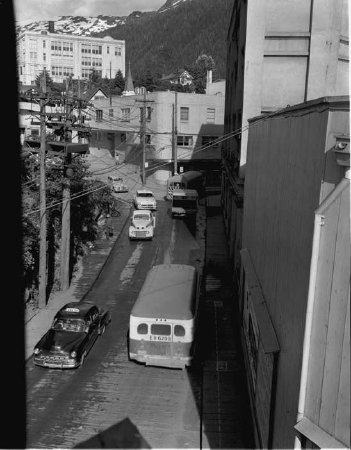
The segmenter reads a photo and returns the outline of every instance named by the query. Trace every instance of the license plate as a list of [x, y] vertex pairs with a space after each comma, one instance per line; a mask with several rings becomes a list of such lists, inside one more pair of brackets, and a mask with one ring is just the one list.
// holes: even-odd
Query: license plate
[[160, 341], [167, 342], [171, 341], [171, 337], [169, 336], [163, 336], [151, 335], [150, 338], [150, 340], [155, 341]]

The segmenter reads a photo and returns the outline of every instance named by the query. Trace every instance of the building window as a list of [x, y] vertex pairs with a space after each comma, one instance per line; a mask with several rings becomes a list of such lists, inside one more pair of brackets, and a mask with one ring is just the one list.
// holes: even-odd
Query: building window
[[180, 110], [180, 121], [189, 121], [189, 108], [187, 107], [181, 107]]
[[145, 144], [151, 144], [151, 136], [150, 134], [146, 134], [145, 137]]
[[177, 138], [177, 146], [192, 146], [193, 144], [193, 136], [185, 135], [178, 135]]
[[121, 133], [120, 137], [121, 141], [121, 143], [122, 143], [126, 142], [127, 138], [126, 139], [126, 134], [125, 133]]
[[215, 121], [215, 108], [207, 108], [207, 116], [206, 114], [207, 123], [214, 123]]
[[121, 119], [122, 121], [129, 122], [130, 120], [130, 108], [122, 108], [121, 111], [122, 116]]
[[23, 68], [21, 65], [20, 70], [20, 75], [23, 75]]
[[44, 52], [43, 57], [43, 61], [46, 61], [46, 55]]
[[151, 114], [152, 110], [151, 107], [147, 107], [146, 112], [146, 119], [147, 121], [151, 121]]
[[107, 46], [107, 54], [109, 54], [109, 46]]
[[43, 44], [43, 48], [47, 47], [46, 46], [46, 41], [44, 39]]
[[[146, 119], [147, 121], [151, 121], [151, 117], [152, 109], [151, 107], [146, 107]], [[143, 118], [143, 107], [140, 107], [140, 122], [142, 122]]]
[[102, 121], [103, 113], [103, 111], [99, 109], [97, 109], [96, 112], [96, 121]]
[[202, 136], [202, 146], [212, 146], [213, 148], [217, 148], [218, 146], [218, 142], [216, 142], [218, 138], [218, 136]]
[[109, 110], [109, 116], [112, 117], [114, 116], [114, 111], [111, 107]]

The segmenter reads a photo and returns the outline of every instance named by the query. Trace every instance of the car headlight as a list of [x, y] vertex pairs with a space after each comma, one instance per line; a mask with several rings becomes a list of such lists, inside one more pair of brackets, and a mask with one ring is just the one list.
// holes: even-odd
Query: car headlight
[[73, 358], [77, 356], [77, 352], [76, 351], [72, 351], [70, 354], [71, 357]]
[[39, 354], [40, 350], [39, 348], [35, 348], [34, 350], [34, 354]]

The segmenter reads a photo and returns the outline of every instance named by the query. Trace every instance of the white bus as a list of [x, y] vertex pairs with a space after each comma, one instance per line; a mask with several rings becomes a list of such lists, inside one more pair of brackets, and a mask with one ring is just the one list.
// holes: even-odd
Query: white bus
[[196, 328], [199, 296], [199, 279], [196, 268], [190, 265], [174, 264], [161, 264], [153, 267], [149, 272], [130, 315], [129, 336], [129, 358], [148, 365], [176, 368], [184, 368], [192, 364], [195, 348], [195, 332]]

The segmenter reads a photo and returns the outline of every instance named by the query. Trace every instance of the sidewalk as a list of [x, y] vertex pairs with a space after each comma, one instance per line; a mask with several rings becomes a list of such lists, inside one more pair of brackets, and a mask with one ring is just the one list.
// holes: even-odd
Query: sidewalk
[[206, 252], [204, 272], [205, 288], [205, 305], [202, 314], [202, 322], [207, 325], [202, 334], [204, 340], [203, 345], [206, 350], [203, 359], [203, 391], [202, 414], [202, 448], [254, 448], [253, 435], [249, 410], [249, 399], [246, 387], [246, 381], [245, 368], [241, 350], [240, 327], [238, 316], [238, 302], [237, 295], [233, 286], [231, 268], [220, 201], [220, 195], [211, 195], [207, 197], [206, 244]]
[[33, 312], [26, 312], [25, 325], [25, 360], [29, 359], [32, 355], [35, 345], [47, 330], [48, 330], [57, 311], [68, 302], [80, 301], [93, 284], [104, 265], [113, 246], [119, 237], [130, 215], [130, 206], [126, 203], [121, 202], [120, 211], [120, 216], [111, 218], [111, 225], [113, 228], [113, 236], [109, 239], [102, 239], [95, 241], [94, 246], [83, 258], [81, 266], [81, 271], [76, 274], [69, 289], [64, 292], [58, 292], [53, 294], [50, 298], [45, 308], [37, 310]]

